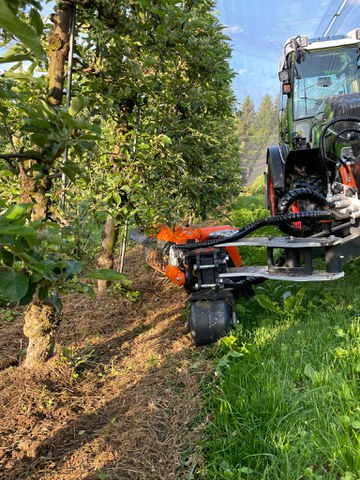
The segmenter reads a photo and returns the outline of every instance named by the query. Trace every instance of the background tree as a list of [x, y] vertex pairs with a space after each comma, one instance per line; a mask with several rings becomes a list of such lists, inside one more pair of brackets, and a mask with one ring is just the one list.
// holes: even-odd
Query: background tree
[[[78, 67], [87, 74], [82, 77], [82, 85], [91, 85], [89, 92], [96, 92], [96, 97], [90, 100], [96, 112], [101, 113], [101, 121], [109, 133], [107, 147], [111, 154], [102, 158], [102, 169], [110, 173], [109, 178], [99, 186], [96, 175], [91, 175], [100, 190], [106, 184], [105, 200], [116, 219], [123, 223], [126, 218], [133, 217], [145, 227], [164, 222], [178, 222], [190, 217], [205, 216], [235, 193], [234, 187], [238, 175], [237, 148], [234, 132], [232, 113], [233, 98], [230, 90], [231, 74], [227, 62], [230, 51], [221, 32], [221, 27], [211, 12], [213, 2], [200, 2], [199, 6], [192, 5], [182, 6], [172, 1], [162, 2], [160, 7], [154, 2], [135, 3], [128, 9], [123, 8], [109, 15], [102, 9], [102, 22], [87, 10], [88, 19], [81, 37], [84, 42], [77, 48], [81, 56]], [[107, 248], [115, 243], [104, 235], [104, 243], [108, 246], [98, 254], [100, 265], [111, 265], [112, 249]], [[98, 99], [101, 90], [103, 105]], [[225, 128], [230, 135], [223, 137]], [[98, 163], [93, 168], [98, 169]]]
[[266, 94], [263, 98], [257, 111], [252, 100], [249, 96], [244, 100], [239, 113], [238, 130], [241, 152], [241, 164], [243, 171], [245, 181], [250, 177], [255, 167], [262, 163], [265, 167], [266, 150], [269, 145], [277, 143], [278, 137], [278, 132], [277, 128], [278, 120], [278, 100], [274, 101], [270, 95]]

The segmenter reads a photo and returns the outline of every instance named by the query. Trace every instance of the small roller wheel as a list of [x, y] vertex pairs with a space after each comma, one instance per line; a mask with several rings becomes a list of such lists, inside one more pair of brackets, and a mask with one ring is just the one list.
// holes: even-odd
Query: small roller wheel
[[230, 305], [223, 300], [199, 300], [190, 304], [190, 310], [188, 318], [188, 324], [193, 343], [197, 346], [209, 345], [228, 333], [233, 322], [232, 314]]

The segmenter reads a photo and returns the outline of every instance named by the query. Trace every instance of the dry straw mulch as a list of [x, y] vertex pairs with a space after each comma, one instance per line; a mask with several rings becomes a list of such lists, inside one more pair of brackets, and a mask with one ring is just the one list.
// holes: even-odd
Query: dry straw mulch
[[116, 292], [110, 292], [106, 297], [93, 301], [81, 296], [67, 296], [57, 339], [60, 353], [43, 367], [31, 372], [17, 365], [26, 342], [22, 335], [21, 312], [13, 312], [12, 318], [0, 323], [0, 428], [0, 480], [119, 480], [160, 480], [185, 479], [193, 461], [195, 449], [203, 428], [198, 415], [201, 410], [201, 398], [198, 386], [212, 368], [211, 363], [191, 345], [191, 341], [184, 333], [184, 310], [186, 295], [178, 288], [166, 283], [145, 266], [140, 249], [136, 248], [127, 255], [126, 272], [134, 281], [133, 287], [141, 292], [135, 304]]

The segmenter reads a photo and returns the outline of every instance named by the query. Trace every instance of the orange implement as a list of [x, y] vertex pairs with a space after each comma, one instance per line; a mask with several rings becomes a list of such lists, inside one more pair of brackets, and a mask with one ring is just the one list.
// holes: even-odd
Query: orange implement
[[[224, 225], [220, 226], [215, 226], [195, 228], [178, 226], [172, 229], [164, 225], [155, 236], [157, 239], [176, 244], [183, 244], [188, 241], [195, 242], [202, 242], [210, 238], [216, 238], [216, 232], [234, 231], [239, 230], [229, 225]], [[242, 260], [237, 248], [235, 247], [227, 247], [226, 249], [232, 261], [234, 267], [239, 267], [242, 265]], [[171, 275], [166, 275], [170, 278], [174, 281]], [[177, 277], [174, 273], [175, 280]], [[178, 281], [174, 282], [178, 284]]]

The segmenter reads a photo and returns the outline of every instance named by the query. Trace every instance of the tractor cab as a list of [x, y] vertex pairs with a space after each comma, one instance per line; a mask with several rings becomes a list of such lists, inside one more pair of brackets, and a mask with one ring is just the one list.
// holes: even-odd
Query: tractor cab
[[280, 133], [281, 141], [287, 144], [289, 150], [318, 147], [320, 126], [335, 117], [346, 114], [351, 115], [356, 115], [360, 113], [360, 53], [359, 49], [360, 35], [360, 29], [356, 29], [343, 36], [310, 40], [306, 37], [302, 36], [291, 39], [286, 42], [280, 63], [279, 74], [281, 85]]
[[[284, 46], [278, 72], [281, 88], [279, 132], [279, 144], [268, 148], [266, 176], [267, 206], [272, 215], [290, 210], [316, 209], [319, 204], [313, 200], [318, 194], [324, 197], [331, 195], [331, 185], [335, 182], [353, 187], [360, 192], [360, 145], [359, 122], [355, 121], [360, 117], [360, 28], [343, 35], [323, 38], [311, 39], [305, 36], [298, 36], [287, 41]], [[302, 225], [284, 225], [283, 232], [296, 236], [305, 236], [315, 233], [312, 229], [305, 230]], [[306, 192], [299, 190], [305, 188]]]

